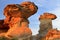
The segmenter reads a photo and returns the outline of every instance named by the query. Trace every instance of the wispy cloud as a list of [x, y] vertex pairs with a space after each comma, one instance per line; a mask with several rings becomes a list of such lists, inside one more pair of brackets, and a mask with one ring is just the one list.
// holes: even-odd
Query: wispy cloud
[[57, 28], [60, 29], [60, 7], [55, 8], [54, 10], [50, 11], [48, 11], [56, 15], [57, 17], [57, 19], [53, 20], [53, 28]]

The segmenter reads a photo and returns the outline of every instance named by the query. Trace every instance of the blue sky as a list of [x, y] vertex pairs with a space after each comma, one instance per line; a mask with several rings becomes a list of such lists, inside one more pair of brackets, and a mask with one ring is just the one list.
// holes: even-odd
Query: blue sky
[[38, 19], [39, 19], [39, 16], [45, 12], [49, 12], [57, 15], [58, 18], [55, 20], [54, 19], [52, 25], [53, 23], [53, 28], [57, 28], [60, 29], [60, 25], [59, 27], [60, 23], [60, 13], [59, 15], [60, 11], [60, 0], [0, 0], [0, 19], [4, 19], [5, 18], [3, 14], [3, 10], [6, 5], [9, 4], [19, 4], [24, 1], [31, 1], [35, 3], [38, 7], [38, 9], [37, 13], [29, 18], [30, 23], [29, 26], [32, 31], [33, 35], [37, 34], [39, 29], [39, 25], [40, 23]]

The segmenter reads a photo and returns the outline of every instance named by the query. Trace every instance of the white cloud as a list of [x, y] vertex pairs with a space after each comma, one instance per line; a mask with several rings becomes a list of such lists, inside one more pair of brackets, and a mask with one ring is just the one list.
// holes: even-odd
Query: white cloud
[[51, 11], [48, 11], [56, 15], [57, 17], [57, 19], [53, 20], [53, 28], [55, 28], [60, 29], [60, 7], [57, 7], [57, 8]]
[[32, 28], [31, 27], [32, 33], [32, 35], [34, 35], [38, 34], [38, 28], [34, 28], [36, 27]]

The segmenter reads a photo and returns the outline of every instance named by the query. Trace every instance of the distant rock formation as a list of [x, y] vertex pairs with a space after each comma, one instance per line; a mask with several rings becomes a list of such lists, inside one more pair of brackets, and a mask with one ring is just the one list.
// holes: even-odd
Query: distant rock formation
[[39, 18], [40, 22], [40, 26], [39, 33], [38, 35], [40, 40], [44, 40], [43, 39], [46, 35], [49, 30], [52, 29], [53, 29], [52, 26], [52, 20], [56, 19], [57, 18], [56, 15], [49, 13], [44, 13], [42, 16], [41, 14]]
[[44, 13], [42, 14], [44, 15], [40, 15], [39, 20], [42, 19], [49, 19], [53, 20], [57, 18], [57, 16], [51, 13], [46, 12]]
[[[29, 29], [29, 22], [28, 19], [30, 16], [34, 15], [37, 12], [38, 8], [33, 2], [24, 2], [20, 4], [10, 4], [8, 5], [4, 8], [4, 14], [6, 18], [3, 20], [0, 23], [1, 26], [0, 26], [0, 28], [4, 28], [5, 25], [4, 26], [2, 26], [4, 24], [8, 25], [5, 28], [9, 28], [5, 34], [4, 33], [0, 34], [1, 35], [4, 34], [3, 36], [5, 35], [5, 37], [10, 38], [10, 39], [14, 37], [20, 38], [22, 40], [24, 39], [25, 40], [25, 39], [28, 40], [29, 39], [30, 40], [29, 38], [32, 36], [32, 33], [31, 30]], [[2, 24], [2, 25], [1, 24]]]
[[51, 29], [51, 31], [50, 29], [46, 35], [46, 40], [60, 40], [60, 31], [56, 29]]

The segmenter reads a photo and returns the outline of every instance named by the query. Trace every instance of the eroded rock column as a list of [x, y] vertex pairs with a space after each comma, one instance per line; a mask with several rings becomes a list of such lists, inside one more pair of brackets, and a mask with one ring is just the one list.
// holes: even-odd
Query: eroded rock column
[[52, 20], [56, 19], [56, 15], [49, 13], [45, 13], [42, 15], [40, 15], [39, 22], [40, 20], [40, 25], [39, 34], [38, 34], [41, 40], [42, 37], [42, 40], [43, 40], [43, 39], [46, 35], [48, 31], [52, 29]]
[[11, 4], [7, 5], [4, 9], [4, 14], [6, 17], [4, 21], [4, 24], [8, 24], [9, 28], [9, 30], [5, 33], [5, 37], [9, 38], [10, 39], [16, 37], [20, 39], [18, 40], [22, 39], [20, 40], [30, 40], [31, 35], [32, 37], [32, 32], [30, 28], [29, 27], [29, 23], [28, 18], [36, 13], [38, 8], [33, 2], [24, 2], [20, 4]]
[[52, 20], [50, 19], [40, 19], [40, 28], [39, 32], [40, 36], [45, 36], [48, 31], [48, 30], [52, 29]]

